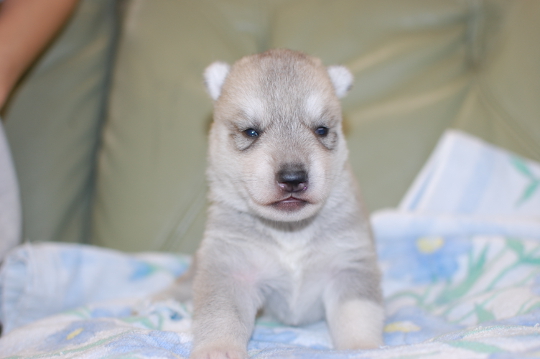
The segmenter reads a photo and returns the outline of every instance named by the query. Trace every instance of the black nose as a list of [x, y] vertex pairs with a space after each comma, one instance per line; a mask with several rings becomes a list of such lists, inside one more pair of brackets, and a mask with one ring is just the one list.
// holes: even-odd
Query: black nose
[[280, 170], [277, 174], [277, 181], [280, 188], [285, 191], [291, 193], [303, 191], [307, 188], [308, 178], [307, 172], [300, 166], [288, 166]]

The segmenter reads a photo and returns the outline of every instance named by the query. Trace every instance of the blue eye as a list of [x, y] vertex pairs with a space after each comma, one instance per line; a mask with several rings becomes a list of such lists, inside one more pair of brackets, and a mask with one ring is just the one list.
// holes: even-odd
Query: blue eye
[[250, 128], [243, 131], [248, 137], [258, 137], [259, 135], [259, 133], [254, 129]]
[[327, 135], [329, 131], [330, 130], [326, 127], [322, 126], [320, 127], [318, 127], [315, 131], [316, 134], [323, 137]]

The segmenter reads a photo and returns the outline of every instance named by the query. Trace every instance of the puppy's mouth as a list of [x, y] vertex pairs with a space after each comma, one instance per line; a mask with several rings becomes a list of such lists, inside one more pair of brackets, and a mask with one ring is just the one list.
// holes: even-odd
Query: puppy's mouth
[[299, 210], [309, 203], [310, 202], [295, 197], [291, 194], [290, 196], [282, 200], [272, 203], [271, 205], [275, 208], [279, 210], [290, 212], [298, 211]]

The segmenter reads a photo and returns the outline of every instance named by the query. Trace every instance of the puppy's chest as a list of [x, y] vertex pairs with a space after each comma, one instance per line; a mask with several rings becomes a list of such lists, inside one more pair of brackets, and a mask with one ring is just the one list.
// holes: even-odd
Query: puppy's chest
[[308, 274], [309, 271], [311, 252], [304, 243], [299, 243], [290, 242], [288, 243], [281, 243], [276, 251], [277, 263], [281, 270], [286, 273], [292, 285], [299, 286], [304, 278], [307, 270]]
[[320, 319], [322, 307], [322, 293], [328, 280], [325, 274], [324, 264], [320, 266], [316, 263], [324, 262], [323, 258], [319, 258], [310, 246], [296, 242], [283, 243], [273, 251], [275, 269], [269, 283], [266, 299], [266, 308], [279, 319], [285, 323], [298, 324]]

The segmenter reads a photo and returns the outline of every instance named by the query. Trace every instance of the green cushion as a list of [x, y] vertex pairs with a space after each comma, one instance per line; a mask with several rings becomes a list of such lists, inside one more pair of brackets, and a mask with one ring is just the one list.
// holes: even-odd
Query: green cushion
[[211, 102], [204, 90], [201, 75], [206, 65], [216, 60], [232, 62], [245, 55], [277, 47], [297, 49], [322, 58], [325, 64], [346, 64], [355, 74], [354, 88], [343, 102], [351, 162], [360, 181], [368, 207], [373, 210], [397, 204], [446, 128], [460, 128], [534, 159], [540, 159], [539, 93], [540, 80], [537, 65], [540, 61], [538, 41], [540, 3], [523, 0], [511, 1], [461, 2], [450, 0], [315, 1], [311, 0], [281, 1], [216, 0], [194, 1], [141, 0], [129, 2], [115, 70], [108, 118], [99, 159], [98, 178], [93, 227], [95, 243], [119, 249], [193, 251], [202, 237], [205, 215], [206, 136], [211, 114]]
[[21, 189], [23, 216], [23, 235], [26, 240], [84, 242], [89, 240], [89, 221], [96, 148], [100, 135], [100, 124], [103, 118], [104, 102], [107, 92], [107, 74], [111, 64], [117, 18], [115, 2], [107, 0], [83, 0], [79, 5], [73, 17], [50, 47], [37, 62], [22, 82], [13, 96], [6, 113], [6, 130], [12, 149]]

